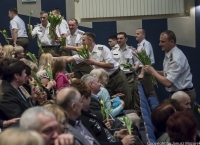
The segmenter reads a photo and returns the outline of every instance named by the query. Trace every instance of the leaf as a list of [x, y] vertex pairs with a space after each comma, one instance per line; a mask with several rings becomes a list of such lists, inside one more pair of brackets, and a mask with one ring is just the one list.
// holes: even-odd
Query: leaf
[[29, 56], [29, 57], [33, 62], [37, 64], [37, 60], [34, 54], [33, 54], [29, 52], [28, 51], [27, 56]]

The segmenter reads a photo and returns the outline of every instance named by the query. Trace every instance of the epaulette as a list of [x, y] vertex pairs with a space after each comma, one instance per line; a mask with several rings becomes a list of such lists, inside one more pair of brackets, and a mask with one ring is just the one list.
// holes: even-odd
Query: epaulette
[[39, 26], [40, 28], [41, 24], [36, 24], [38, 25], [34, 25], [34, 28]]
[[85, 32], [79, 30], [78, 33], [78, 34], [83, 35]]
[[173, 61], [173, 53], [171, 53], [170, 56], [170, 62]]
[[103, 50], [103, 47], [98, 47], [98, 50]]

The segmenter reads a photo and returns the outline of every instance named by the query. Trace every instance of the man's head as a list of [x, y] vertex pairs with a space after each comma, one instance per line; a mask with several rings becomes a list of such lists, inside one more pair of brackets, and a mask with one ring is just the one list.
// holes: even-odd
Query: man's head
[[47, 21], [48, 15], [48, 13], [44, 11], [41, 11], [40, 14], [40, 20], [42, 24], [46, 24], [48, 20]]
[[66, 87], [68, 88], [64, 88], [58, 92], [56, 99], [56, 104], [58, 105], [65, 110], [68, 116], [68, 118], [73, 119], [71, 120], [76, 120], [81, 114], [82, 104], [82, 100], [81, 95], [78, 91], [78, 90], [72, 87]]
[[12, 19], [17, 15], [18, 15], [18, 12], [16, 8], [11, 8], [8, 13], [9, 18]]
[[83, 75], [81, 79], [91, 88], [91, 92], [96, 95], [97, 94], [99, 93], [101, 85], [99, 82], [98, 78], [95, 76], [91, 74], [85, 74], [87, 75]]
[[108, 40], [108, 44], [109, 44], [111, 48], [115, 46], [117, 43], [117, 36], [115, 35], [113, 35], [109, 37]]
[[69, 29], [71, 33], [71, 34], [75, 33], [75, 32], [78, 28], [79, 25], [77, 19], [73, 18], [68, 21]]
[[58, 123], [56, 120], [55, 116], [51, 112], [46, 109], [42, 107], [32, 107], [24, 112], [21, 117], [20, 122], [20, 127], [22, 128], [34, 130], [41, 134], [45, 142], [45, 145], [52, 145], [54, 144], [54, 140], [58, 137], [57, 127], [58, 129]]
[[127, 39], [128, 41], [127, 34], [124, 32], [119, 32], [117, 35], [117, 41], [120, 47], [124, 46], [125, 44], [126, 46]]
[[54, 8], [52, 11], [53, 14], [57, 15], [61, 15], [61, 12], [59, 8]]
[[91, 44], [95, 43], [96, 36], [94, 35], [96, 34], [89, 32], [87, 32], [83, 34], [82, 39], [82, 43], [83, 45], [87, 45], [90, 46]]
[[177, 91], [179, 92], [174, 93], [171, 98], [177, 100], [184, 109], [184, 110], [188, 110], [191, 109], [191, 104], [190, 106], [191, 101], [189, 95], [188, 97], [188, 93], [187, 95], [186, 93], [182, 91]]
[[146, 31], [144, 29], [140, 28], [139, 27], [136, 31], [136, 36], [135, 34], [136, 39], [139, 43], [143, 41], [145, 39]]
[[160, 41], [159, 46], [161, 46], [163, 51], [168, 52], [173, 48], [176, 46], [176, 36], [174, 32], [170, 30], [165, 30], [167, 31], [162, 32], [160, 36]]

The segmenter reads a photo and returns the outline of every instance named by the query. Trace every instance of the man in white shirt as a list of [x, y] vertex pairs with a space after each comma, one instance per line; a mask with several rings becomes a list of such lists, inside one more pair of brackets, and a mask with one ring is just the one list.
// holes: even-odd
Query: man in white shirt
[[194, 88], [193, 87], [192, 79], [192, 75], [190, 71], [190, 67], [187, 59], [183, 52], [176, 46], [176, 38], [175, 33], [169, 30], [165, 30], [167, 31], [162, 32], [160, 36], [160, 41], [159, 45], [161, 46], [163, 51], [165, 52], [165, 56], [163, 64], [163, 70], [161, 71], [156, 71], [153, 67], [149, 66], [145, 66], [145, 71], [151, 74], [161, 83], [165, 86], [167, 91], [170, 92], [171, 95], [178, 91], [182, 91], [186, 93], [190, 96], [191, 102], [191, 106], [193, 107], [194, 102], [196, 98], [196, 93]]
[[[64, 47], [65, 51], [69, 52], [70, 51], [72, 55], [76, 55], [77, 53], [77, 47], [82, 46], [82, 37], [85, 32], [81, 30], [78, 29], [78, 21], [76, 19], [72, 18], [73, 19], [70, 19], [68, 23], [69, 23], [69, 27], [70, 33], [67, 37], [66, 42], [67, 45], [68, 46]], [[80, 79], [83, 75], [87, 74], [91, 73], [90, 72], [93, 68], [89, 65], [83, 62], [82, 63], [76, 64], [74, 64], [73, 68], [74, 76], [75, 78], [79, 78]]]
[[[69, 29], [69, 27], [67, 21], [64, 19], [62, 19], [62, 21], [60, 25], [58, 27], [59, 33], [61, 36], [61, 37], [65, 38], [70, 34]], [[52, 11], [52, 13], [57, 15], [61, 15], [61, 12], [59, 8], [54, 8]]]
[[83, 46], [88, 45], [90, 59], [84, 59], [82, 58], [77, 54], [71, 57], [69, 56], [65, 56], [66, 62], [74, 62], [79, 63], [84, 62], [88, 64], [93, 66], [95, 68], [102, 68], [106, 70], [109, 74], [109, 81], [106, 87], [110, 94], [113, 95], [117, 93], [121, 93], [125, 94], [125, 97], [123, 98], [125, 103], [125, 109], [130, 109], [133, 107], [130, 105], [132, 101], [131, 93], [129, 89], [127, 89], [128, 87], [128, 82], [124, 73], [120, 70], [119, 65], [112, 57], [111, 50], [110, 52], [109, 48], [104, 45], [96, 45], [95, 42], [95, 38], [96, 38], [95, 34], [94, 34], [90, 32], [87, 32], [83, 34], [82, 39]]
[[[44, 52], [45, 53], [50, 53], [54, 56], [58, 56], [57, 48], [57, 44], [56, 44], [55, 40], [57, 40], [59, 36], [58, 28], [56, 27], [54, 30], [54, 34], [55, 38], [53, 39], [50, 37], [49, 32], [50, 24], [47, 19], [48, 15], [48, 13], [44, 11], [40, 12], [40, 18], [41, 24], [36, 25], [36, 26], [31, 33], [29, 30], [29, 35], [30, 38], [34, 38], [36, 34], [39, 37], [37, 38], [41, 41], [38, 41], [38, 44], [41, 43], [40, 45], [41, 45]], [[39, 49], [39, 57], [41, 53]], [[28, 28], [29, 29], [29, 25]]]
[[[152, 47], [150, 43], [151, 42], [149, 42], [145, 39], [146, 33], [146, 31], [144, 29], [140, 28], [136, 30], [136, 36], [135, 36], [137, 41], [139, 42], [138, 44], [137, 51], [140, 51], [144, 49], [149, 57], [151, 61], [151, 64], [154, 65], [155, 63], [154, 55]], [[157, 96], [155, 92], [154, 87], [151, 80], [151, 76], [150, 75], [146, 73], [144, 75], [144, 71], [142, 69], [142, 65], [140, 61], [138, 61], [136, 67], [134, 68], [138, 68], [138, 73], [141, 74], [137, 77], [141, 79], [141, 82], [143, 86], [145, 93], [147, 97], [152, 96], [156, 97]]]
[[18, 45], [22, 46], [23, 47], [25, 52], [29, 51], [28, 50], [28, 46], [29, 42], [26, 29], [24, 21], [18, 16], [18, 12], [16, 8], [11, 8], [8, 13], [9, 13], [9, 16], [11, 20], [10, 23], [10, 29], [12, 36], [13, 43], [14, 47]]
[[[137, 97], [139, 100], [139, 96], [133, 92], [135, 91], [134, 87], [134, 71], [133, 73], [135, 56], [133, 56], [131, 47], [126, 44], [127, 40], [127, 34], [124, 32], [120, 32], [116, 35], [118, 36], [110, 36], [108, 40], [109, 42], [109, 44], [112, 48], [111, 52], [114, 60], [120, 64], [120, 68], [125, 74], [128, 81], [130, 90], [132, 95], [133, 100], [136, 100], [133, 98]], [[134, 107], [130, 109], [135, 109], [140, 107], [135, 107], [140, 105], [140, 102], [138, 101], [137, 100], [138, 104], [134, 104], [137, 102], [135, 101], [133, 101], [131, 106]], [[131, 69], [129, 68], [124, 67], [122, 64], [127, 64], [128, 62], [131, 66]], [[139, 110], [138, 108], [137, 110]]]

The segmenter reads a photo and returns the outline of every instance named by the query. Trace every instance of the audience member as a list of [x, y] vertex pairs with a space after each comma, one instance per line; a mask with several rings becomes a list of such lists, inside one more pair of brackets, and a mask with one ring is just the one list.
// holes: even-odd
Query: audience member
[[[89, 141], [91, 145], [98, 144], [107, 145], [111, 144], [115, 144], [117, 143], [107, 129], [103, 131], [97, 132], [100, 130], [101, 126], [103, 130], [104, 129], [107, 127], [102, 127], [97, 121], [93, 127], [93, 132], [91, 128], [90, 129], [86, 127], [83, 123], [83, 117], [80, 121], [79, 119], [80, 119], [82, 107], [85, 106], [84, 110], [85, 109], [88, 108], [90, 99], [87, 99], [89, 101], [84, 103], [83, 100], [86, 100], [86, 97], [83, 96], [81, 98], [81, 94], [74, 88], [64, 88], [58, 93], [57, 98], [57, 103], [64, 109], [65, 109], [69, 118], [69, 124], [72, 126], [84, 136]], [[128, 135], [123, 138], [121, 143], [118, 144], [121, 144], [126, 145], [133, 144], [134, 142], [134, 137], [130, 135]], [[108, 139], [108, 136], [113, 138], [106, 141], [104, 140]], [[89, 120], [94, 123], [95, 120]], [[85, 116], [84, 118], [88, 120], [88, 118], [84, 115]], [[102, 134], [98, 136], [99, 133], [101, 133]], [[109, 133], [110, 135], [110, 136], [108, 135]], [[104, 136], [103, 134], [104, 132]], [[101, 135], [101, 139], [100, 137]]]
[[17, 128], [10, 128], [8, 129], [7, 129], [0, 134], [0, 145], [45, 145], [44, 142], [43, 138], [37, 133], [37, 132], [25, 129]]
[[15, 56], [15, 51], [13, 46], [11, 45], [4, 45], [3, 50], [4, 54], [3, 52], [4, 56], [2, 57], [6, 58], [4, 57], [11, 58]]
[[20, 122], [20, 127], [25, 129], [34, 130], [38, 132], [43, 138], [45, 142], [45, 145], [51, 145], [58, 144], [62, 142], [63, 145], [73, 144], [74, 140], [73, 136], [70, 134], [58, 134], [58, 123], [53, 113], [46, 109], [42, 107], [32, 107], [24, 112], [21, 117]]
[[172, 143], [176, 142], [177, 143], [196, 142], [197, 124], [194, 116], [188, 111], [183, 111], [181, 112], [176, 112], [168, 118], [167, 122], [166, 123], [166, 130], [169, 136], [171, 144]]
[[159, 142], [169, 142], [169, 138], [167, 133], [166, 132], [166, 124], [167, 120], [170, 116], [176, 112], [176, 111], [172, 105], [168, 103], [163, 103], [159, 105], [152, 111], [151, 117], [152, 121], [152, 122], [155, 127], [156, 131], [155, 133], [156, 133], [158, 139], [156, 140]]
[[191, 102], [190, 98], [188, 94], [182, 91], [177, 91], [179, 92], [175, 92], [172, 96], [171, 98], [176, 100], [180, 103], [181, 107], [185, 110], [190, 110], [191, 108]]
[[65, 70], [66, 66], [66, 65], [63, 59], [61, 58], [57, 59], [55, 59], [53, 63], [53, 77], [55, 80], [56, 84], [55, 89], [58, 90], [62, 89], [64, 87], [68, 87], [70, 84], [68, 77], [66, 76], [64, 72], [67, 71]]

